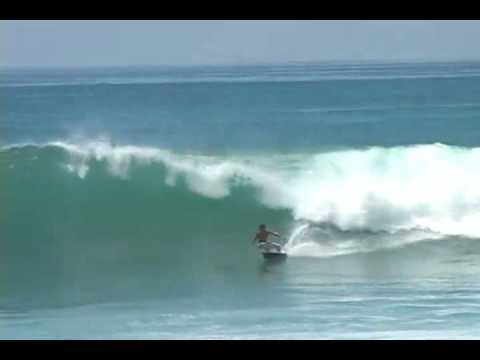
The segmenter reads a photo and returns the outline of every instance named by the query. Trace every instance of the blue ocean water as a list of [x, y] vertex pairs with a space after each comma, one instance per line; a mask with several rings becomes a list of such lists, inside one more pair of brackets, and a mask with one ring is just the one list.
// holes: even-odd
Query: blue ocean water
[[[0, 69], [0, 284], [0, 338], [229, 339], [371, 339], [480, 338], [480, 241], [480, 125], [480, 62], [429, 63], [408, 62], [400, 63], [338, 63], [230, 66], [61, 69]], [[279, 264], [265, 261], [251, 242], [259, 222], [279, 231], [289, 259]]]

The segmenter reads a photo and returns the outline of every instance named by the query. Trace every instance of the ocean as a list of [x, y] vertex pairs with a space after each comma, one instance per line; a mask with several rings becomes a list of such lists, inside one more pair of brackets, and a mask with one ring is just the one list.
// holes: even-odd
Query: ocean
[[[327, 62], [223, 66], [50, 69], [0, 69], [0, 339], [480, 339], [480, 62]], [[289, 258], [282, 262], [266, 261], [251, 242], [260, 223], [278, 232]]]

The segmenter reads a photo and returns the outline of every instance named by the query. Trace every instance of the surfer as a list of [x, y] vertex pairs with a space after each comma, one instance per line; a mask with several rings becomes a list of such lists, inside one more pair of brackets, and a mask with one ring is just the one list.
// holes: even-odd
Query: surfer
[[259, 227], [255, 237], [252, 242], [257, 242], [257, 246], [260, 247], [270, 248], [273, 247], [276, 251], [281, 251], [281, 246], [277, 244], [273, 243], [269, 240], [269, 236], [272, 235], [277, 237], [281, 236], [277, 233], [266, 229], [266, 225], [262, 223]]

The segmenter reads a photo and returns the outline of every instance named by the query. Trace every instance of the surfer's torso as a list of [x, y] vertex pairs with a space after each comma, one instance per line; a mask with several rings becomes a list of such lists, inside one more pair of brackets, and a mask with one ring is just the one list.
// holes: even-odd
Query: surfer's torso
[[267, 230], [259, 230], [256, 234], [256, 238], [259, 244], [260, 243], [266, 243], [268, 240], [269, 235], [273, 234], [273, 233]]

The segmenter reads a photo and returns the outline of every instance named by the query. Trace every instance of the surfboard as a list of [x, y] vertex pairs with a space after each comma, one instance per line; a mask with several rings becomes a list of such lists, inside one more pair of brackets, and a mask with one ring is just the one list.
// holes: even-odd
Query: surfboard
[[[262, 250], [262, 254], [265, 260], [283, 260], [287, 258], [287, 253], [282, 249], [279, 250], [274, 247], [270, 246], [266, 246], [262, 244], [263, 245], [259, 246]], [[281, 247], [281, 245], [275, 243], [272, 245], [276, 245]]]
[[264, 252], [262, 253], [265, 260], [285, 260], [287, 257], [287, 253], [286, 253], [282, 251], [280, 252]]

